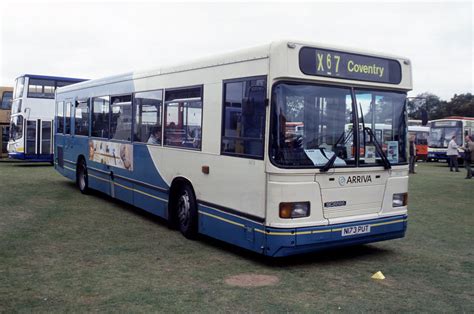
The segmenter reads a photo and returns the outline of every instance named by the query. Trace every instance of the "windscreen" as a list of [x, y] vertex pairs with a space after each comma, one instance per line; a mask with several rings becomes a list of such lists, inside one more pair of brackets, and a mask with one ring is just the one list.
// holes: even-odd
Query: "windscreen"
[[274, 87], [273, 96], [273, 121], [271, 158], [279, 165], [286, 167], [317, 167], [324, 166], [333, 155], [338, 154], [334, 166], [341, 166], [354, 165], [355, 163], [352, 147], [353, 114], [352, 110], [351, 89], [347, 88], [297, 84], [281, 83]]
[[[270, 153], [272, 161], [277, 165], [283, 167], [324, 167], [335, 154], [334, 167], [349, 167], [369, 165], [383, 165], [384, 161], [381, 155], [385, 155], [391, 164], [406, 163], [406, 122], [405, 99], [405, 93], [353, 89], [344, 87], [293, 83], [276, 83], [273, 89], [272, 102]], [[359, 140], [359, 148], [356, 149], [355, 140], [356, 136]], [[358, 124], [354, 120], [357, 116]]]
[[21, 112], [22, 108], [22, 99], [17, 99], [13, 101], [11, 105], [11, 113], [14, 114]]
[[17, 140], [22, 138], [23, 134], [23, 116], [19, 115], [18, 115], [11, 118], [10, 131], [10, 140], [16, 141]]
[[402, 93], [367, 90], [359, 90], [355, 89], [355, 95], [356, 105], [359, 118], [360, 144], [360, 165], [383, 164], [381, 156], [377, 148], [378, 145], [384, 153], [391, 164], [394, 164], [406, 162], [406, 120], [405, 103], [406, 95]]
[[24, 77], [21, 77], [17, 78], [15, 85], [13, 97], [14, 99], [19, 98], [23, 96], [24, 86], [25, 79]]
[[438, 148], [447, 148], [449, 143], [453, 136], [456, 136], [457, 142], [462, 140], [462, 127], [431, 127], [428, 142], [429, 147]]

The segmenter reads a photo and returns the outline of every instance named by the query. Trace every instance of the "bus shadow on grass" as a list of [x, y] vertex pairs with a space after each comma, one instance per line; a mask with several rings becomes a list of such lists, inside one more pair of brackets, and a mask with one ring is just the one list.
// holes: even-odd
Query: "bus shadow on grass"
[[40, 162], [32, 163], [21, 161], [0, 161], [6, 163], [11, 163], [18, 167], [30, 168], [43, 167], [51, 167], [53, 166], [49, 163], [47, 162]]
[[367, 244], [363, 245], [343, 246], [337, 248], [325, 249], [314, 252], [284, 257], [271, 257], [241, 248], [219, 240], [205, 236], [200, 236], [200, 240], [203, 244], [229, 253], [238, 257], [248, 259], [268, 267], [287, 267], [307, 265], [311, 264], [330, 265], [334, 263], [343, 262], [369, 257], [376, 257], [389, 256], [397, 253], [386, 249]]
[[[387, 257], [397, 252], [367, 244], [363, 245], [345, 246], [336, 248], [326, 249], [309, 253], [292, 256], [275, 258], [263, 255], [205, 235], [200, 234], [197, 239], [199, 244], [234, 256], [237, 258], [242, 258], [269, 267], [288, 267], [312, 264], [329, 265], [336, 262], [344, 262], [369, 257]], [[169, 232], [180, 232], [170, 227], [167, 220], [130, 204], [114, 198], [104, 193], [91, 189], [88, 195], [115, 204], [117, 208], [152, 222], [162, 227], [169, 228]], [[79, 194], [77, 187], [74, 182], [69, 181], [64, 183]]]

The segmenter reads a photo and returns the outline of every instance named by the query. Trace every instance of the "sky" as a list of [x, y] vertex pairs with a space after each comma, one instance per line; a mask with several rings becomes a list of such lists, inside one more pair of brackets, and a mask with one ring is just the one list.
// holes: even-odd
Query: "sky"
[[414, 90], [408, 94], [414, 96], [423, 92], [431, 92], [446, 100], [451, 99], [455, 93], [473, 93], [473, 2], [356, 2], [323, 2], [301, 3], [286, 2], [203, 3], [199, 2], [177, 3], [172, 2], [102, 1], [36, 1], [32, 2], [3, 0], [0, 5], [0, 85], [12, 85], [18, 75], [25, 73], [85, 78], [99, 78], [136, 70], [150, 69], [267, 43], [280, 39], [296, 39], [404, 56], [412, 60]]

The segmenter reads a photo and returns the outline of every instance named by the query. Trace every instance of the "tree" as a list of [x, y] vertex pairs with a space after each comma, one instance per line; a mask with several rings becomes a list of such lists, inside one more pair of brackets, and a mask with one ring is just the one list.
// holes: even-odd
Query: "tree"
[[409, 118], [419, 120], [421, 120], [422, 110], [426, 110], [428, 114], [429, 119], [433, 119], [433, 114], [438, 111], [439, 111], [442, 106], [442, 102], [439, 97], [431, 93], [425, 92], [426, 93], [418, 94], [416, 97], [409, 99], [407, 106], [408, 114]]
[[441, 119], [450, 116], [457, 116], [474, 117], [474, 96], [470, 93], [456, 95], [449, 101], [440, 100], [439, 97], [431, 93], [427, 93], [418, 94], [416, 97], [409, 99], [407, 106], [408, 114], [409, 118], [414, 119], [421, 119], [421, 113], [423, 109], [427, 111], [429, 120]]

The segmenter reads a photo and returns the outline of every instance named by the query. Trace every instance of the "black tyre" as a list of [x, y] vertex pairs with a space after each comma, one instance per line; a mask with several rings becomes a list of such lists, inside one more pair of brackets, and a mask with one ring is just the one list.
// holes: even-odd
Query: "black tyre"
[[87, 168], [86, 163], [84, 159], [80, 159], [76, 169], [76, 183], [79, 189], [82, 194], [86, 194], [89, 192]]
[[177, 224], [181, 232], [186, 238], [191, 239], [195, 239], [197, 235], [198, 231], [198, 219], [197, 204], [195, 196], [193, 191], [190, 186], [185, 184], [181, 188], [176, 197], [175, 204], [175, 208], [176, 218]]

